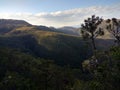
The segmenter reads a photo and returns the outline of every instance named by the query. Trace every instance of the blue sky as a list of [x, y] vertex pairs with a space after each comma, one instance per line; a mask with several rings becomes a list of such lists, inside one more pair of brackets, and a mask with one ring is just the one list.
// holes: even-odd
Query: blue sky
[[92, 14], [97, 14], [104, 17], [105, 18], [110, 18], [115, 16], [115, 17], [119, 18], [120, 14], [118, 11], [119, 9], [120, 11], [120, 0], [0, 0], [0, 18], [4, 18], [21, 19], [26, 20], [31, 23], [34, 24], [40, 25], [53, 26], [59, 27], [65, 25], [73, 25], [73, 26], [78, 24], [82, 22], [84, 18], [85, 18], [91, 15]]
[[52, 12], [60, 10], [64, 10], [76, 8], [83, 8], [93, 6], [95, 6], [102, 5], [100, 6], [109, 5], [120, 3], [120, 0], [0, 0], [0, 11], [3, 12], [8, 12], [12, 13], [17, 12], [29, 12], [33, 13], [46, 12]]

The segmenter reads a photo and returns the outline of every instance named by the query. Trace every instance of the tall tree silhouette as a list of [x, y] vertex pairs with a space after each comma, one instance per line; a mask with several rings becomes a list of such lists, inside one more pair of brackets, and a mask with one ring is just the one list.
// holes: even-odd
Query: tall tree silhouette
[[84, 24], [81, 24], [81, 32], [84, 39], [91, 39], [92, 41], [93, 49], [96, 50], [95, 39], [98, 35], [103, 35], [104, 33], [102, 29], [102, 28], [99, 27], [98, 29], [98, 25], [100, 25], [103, 20], [103, 19], [97, 16], [97, 17], [94, 15], [92, 15], [91, 18], [89, 18], [85, 20], [84, 19]]
[[106, 29], [116, 38], [115, 42], [119, 43], [117, 44], [120, 45], [120, 21], [115, 18], [110, 19], [106, 20], [107, 24], [107, 25]]

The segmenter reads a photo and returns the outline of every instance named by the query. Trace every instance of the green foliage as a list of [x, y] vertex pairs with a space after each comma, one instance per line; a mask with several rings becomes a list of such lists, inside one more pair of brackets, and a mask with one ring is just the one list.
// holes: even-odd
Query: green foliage
[[[86, 82], [90, 84], [88, 86], [89, 90], [119, 90], [120, 88], [119, 84], [120, 82], [120, 47], [112, 47], [109, 51], [101, 52], [96, 52], [96, 56], [97, 62], [94, 63], [94, 68], [92, 63], [92, 65], [89, 63], [85, 63], [83, 64], [88, 64], [87, 66], [89, 66], [89, 70], [88, 67], [86, 68], [88, 69], [90, 73], [93, 73], [90, 75], [93, 75], [93, 77], [92, 81]], [[91, 61], [91, 60], [89, 61], [90, 63]], [[93, 61], [93, 58], [91, 58], [92, 59]]]
[[113, 47], [110, 49], [112, 57], [116, 60], [120, 60], [120, 47]]
[[73, 71], [69, 66], [63, 68], [56, 65], [51, 60], [47, 60], [38, 58], [33, 58], [35, 57], [19, 52], [18, 50], [6, 48], [0, 48], [0, 90], [70, 90], [73, 86], [75, 82], [75, 79]]

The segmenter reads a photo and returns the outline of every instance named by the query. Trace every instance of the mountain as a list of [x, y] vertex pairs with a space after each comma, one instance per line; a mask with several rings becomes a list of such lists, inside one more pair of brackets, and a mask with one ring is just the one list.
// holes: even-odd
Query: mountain
[[67, 34], [73, 35], [80, 36], [80, 30], [81, 29], [68, 26], [63, 27], [57, 29], [57, 30]]
[[80, 31], [79, 28], [76, 28], [67, 26], [59, 28], [52, 27], [42, 26], [37, 26], [40, 30], [49, 31], [62, 33], [72, 35], [79, 36], [80, 35]]
[[12, 30], [17, 27], [26, 26], [30, 26], [32, 25], [23, 20], [19, 20], [7, 19], [0, 19], [0, 34], [4, 34]]
[[50, 31], [55, 32], [55, 29], [47, 27], [48, 26], [43, 26], [41, 25], [36, 27], [38, 27], [38, 29], [46, 31]]
[[0, 25], [3, 26], [9, 25], [16, 26], [27, 26], [32, 25], [27, 22], [23, 20], [19, 20], [9, 19], [0, 19]]
[[0, 19], [0, 34], [4, 34], [9, 32], [18, 27], [32, 26], [37, 28], [37, 29], [45, 31], [57, 32], [71, 35], [77, 35], [78, 37], [79, 33], [79, 30], [77, 28], [69, 27], [64, 27], [58, 28], [43, 26], [42, 25], [38, 26], [32, 25], [27, 22], [23, 20], [19, 20], [7, 19]]
[[99, 36], [98, 38], [105, 39], [116, 39], [114, 37], [106, 28], [107, 24], [105, 19], [99, 26], [98, 28], [101, 27], [104, 31], [104, 35], [103, 36]]
[[107, 24], [105, 19], [99, 26], [98, 29], [99, 27], [102, 28], [104, 31], [104, 35], [102, 36], [98, 36], [96, 40], [96, 46], [100, 49], [105, 50], [110, 48], [110, 47], [115, 45], [115, 38], [106, 28]]

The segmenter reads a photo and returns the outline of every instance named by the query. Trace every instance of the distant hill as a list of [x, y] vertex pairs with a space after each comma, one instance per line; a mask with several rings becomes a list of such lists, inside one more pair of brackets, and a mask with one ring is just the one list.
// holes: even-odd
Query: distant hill
[[62, 33], [72, 35], [80, 36], [80, 30], [77, 28], [67, 26], [59, 28], [52, 27], [40, 26], [36, 26], [41, 30], [49, 31]]
[[80, 36], [80, 30], [81, 29], [68, 26], [63, 27], [57, 29], [57, 30], [67, 34], [73, 35]]
[[23, 20], [19, 20], [9, 19], [0, 19], [0, 25], [2, 26], [6, 25], [19, 26], [27, 26], [32, 25], [27, 22]]
[[23, 20], [19, 20], [7, 19], [0, 19], [0, 34], [4, 34], [12, 30], [17, 27], [26, 26], [30, 26], [32, 25]]
[[107, 24], [105, 19], [99, 26], [100, 27], [104, 30], [104, 35], [103, 36], [99, 36], [98, 38], [105, 39], [115, 39], [113, 35], [106, 29], [106, 26]]
[[46, 31], [55, 31], [55, 30], [46, 26], [43, 26], [41, 25], [36, 27], [38, 27], [38, 29]]

